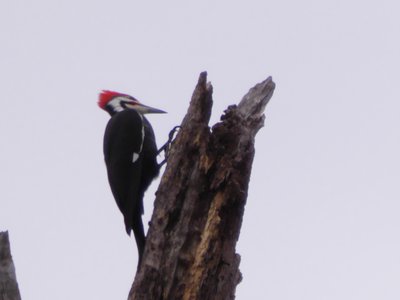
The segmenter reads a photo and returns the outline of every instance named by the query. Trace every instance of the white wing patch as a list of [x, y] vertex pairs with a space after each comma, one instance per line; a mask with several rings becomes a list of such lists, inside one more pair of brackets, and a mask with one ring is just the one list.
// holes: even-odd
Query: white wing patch
[[134, 151], [132, 159], [132, 163], [135, 163], [139, 157], [139, 154], [135, 152]]

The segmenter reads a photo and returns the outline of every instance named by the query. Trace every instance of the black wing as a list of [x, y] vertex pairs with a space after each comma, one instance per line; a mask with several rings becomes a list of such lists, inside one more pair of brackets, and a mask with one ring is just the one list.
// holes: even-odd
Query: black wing
[[132, 227], [132, 221], [133, 217], [141, 214], [142, 208], [142, 197], [140, 192], [142, 165], [143, 159], [141, 153], [143, 146], [143, 123], [142, 118], [135, 110], [124, 110], [114, 115], [108, 123], [105, 131], [104, 142], [104, 151], [105, 161], [107, 168], [108, 178], [111, 189], [118, 206], [123, 215], [127, 232], [129, 234]]

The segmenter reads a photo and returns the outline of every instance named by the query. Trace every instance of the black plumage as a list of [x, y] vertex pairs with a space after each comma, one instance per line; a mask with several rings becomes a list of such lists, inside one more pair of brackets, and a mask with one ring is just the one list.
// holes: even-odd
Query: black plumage
[[[105, 131], [103, 149], [109, 183], [114, 197], [118, 206], [124, 218], [125, 228], [128, 235], [133, 230], [138, 249], [139, 257], [139, 267], [141, 260], [145, 244], [145, 236], [142, 219], [143, 209], [143, 197], [145, 192], [153, 180], [158, 176], [160, 167], [156, 160], [157, 154], [157, 147], [153, 130], [149, 122], [139, 110], [128, 108], [113, 110], [111, 106], [103, 107], [111, 114], [111, 118], [108, 123]], [[162, 111], [143, 106], [147, 109], [151, 109], [155, 113]], [[134, 104], [138, 106], [142, 104]]]

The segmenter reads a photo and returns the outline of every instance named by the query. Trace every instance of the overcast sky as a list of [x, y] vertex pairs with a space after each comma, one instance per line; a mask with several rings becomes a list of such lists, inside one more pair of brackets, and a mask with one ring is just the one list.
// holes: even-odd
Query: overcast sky
[[[99, 90], [110, 89], [131, 94], [146, 104], [168, 111], [167, 115], [150, 115], [159, 145], [164, 142], [170, 129], [181, 122], [200, 72], [206, 70], [214, 87], [214, 109], [211, 123], [216, 123], [226, 107], [239, 101], [249, 88], [271, 75], [278, 86], [266, 110], [266, 126], [257, 134], [256, 153], [243, 226], [237, 251], [241, 254], [243, 279], [237, 290], [237, 299], [309, 300], [400, 299], [400, 172], [400, 96], [399, 88], [400, 52], [400, 4], [396, 1], [311, 1], [196, 1], [2, 0], [0, 4], [0, 95], [1, 107], [0, 130], [0, 230], [9, 230], [20, 289], [24, 300], [126, 299], [133, 279], [137, 261], [137, 251], [133, 239], [126, 236], [122, 219], [109, 189], [102, 153], [102, 137], [109, 115], [96, 106]], [[146, 224], [151, 215], [156, 181], [146, 195]]]

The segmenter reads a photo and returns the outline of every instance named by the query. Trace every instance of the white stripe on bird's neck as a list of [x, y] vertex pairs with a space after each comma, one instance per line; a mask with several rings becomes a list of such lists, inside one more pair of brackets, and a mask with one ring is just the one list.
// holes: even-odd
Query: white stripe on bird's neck
[[139, 151], [138, 153], [134, 152], [132, 158], [132, 163], [135, 163], [137, 161], [142, 150], [145, 137], [145, 133], [144, 122], [142, 114], [138, 112], [139, 115], [141, 119], [142, 123], [141, 138], [141, 142], [140, 146]]

